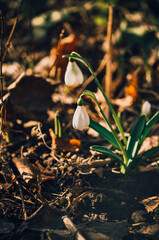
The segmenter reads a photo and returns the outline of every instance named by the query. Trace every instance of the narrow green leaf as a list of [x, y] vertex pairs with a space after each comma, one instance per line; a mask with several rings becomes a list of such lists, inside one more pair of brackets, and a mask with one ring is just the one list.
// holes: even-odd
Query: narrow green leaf
[[127, 149], [128, 157], [129, 159], [133, 159], [136, 156], [138, 148], [139, 141], [142, 134], [145, 128], [146, 122], [146, 118], [144, 114], [143, 116], [141, 116], [134, 126], [132, 128], [130, 132], [129, 139], [128, 137]]
[[141, 146], [147, 135], [153, 126], [158, 120], [159, 122], [159, 110], [146, 124], [146, 126], [143, 132], [143, 134], [140, 141], [140, 146]]
[[96, 145], [94, 145], [90, 147], [90, 149], [96, 151], [100, 152], [104, 154], [107, 154], [118, 160], [120, 163], [120, 164], [124, 165], [122, 158], [110, 150], [105, 147]]
[[[155, 147], [154, 147], [146, 151], [140, 155], [136, 157], [133, 161], [131, 165], [132, 168], [139, 166], [144, 160], [154, 153], [158, 151], [159, 151], [159, 146]], [[128, 167], [129, 169], [129, 166]]]
[[142, 157], [146, 158], [158, 151], [159, 151], [159, 146], [155, 146], [157, 147], [154, 147], [144, 152], [141, 156]]
[[119, 147], [117, 142], [112, 133], [105, 128], [97, 122], [93, 120], [90, 118], [90, 123], [89, 127], [90, 127], [100, 134], [101, 136], [116, 148], [119, 150], [120, 150], [120, 147]]

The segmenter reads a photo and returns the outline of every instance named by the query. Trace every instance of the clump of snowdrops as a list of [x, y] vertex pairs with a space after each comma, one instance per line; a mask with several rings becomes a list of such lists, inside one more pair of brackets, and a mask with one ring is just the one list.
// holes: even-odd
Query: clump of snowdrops
[[[142, 160], [148, 157], [155, 152], [159, 150], [159, 147], [154, 147], [146, 151], [140, 156], [138, 153], [146, 137], [153, 126], [159, 119], [159, 111], [146, 123], [146, 114], [141, 115], [137, 121], [131, 129], [128, 137], [125, 136], [123, 128], [117, 115], [115, 112], [113, 107], [105, 93], [99, 81], [95, 75], [94, 72], [88, 62], [76, 52], [73, 52], [69, 55], [65, 55], [62, 57], [67, 57], [69, 60], [65, 75], [65, 81], [66, 85], [71, 86], [75, 83], [82, 84], [84, 79], [82, 72], [75, 61], [81, 61], [88, 69], [93, 76], [95, 82], [97, 86], [100, 90], [103, 95], [105, 100], [109, 107], [111, 115], [114, 120], [116, 127], [122, 138], [122, 140], [119, 139], [118, 134], [114, 130], [110, 122], [105, 115], [94, 93], [86, 89], [80, 96], [77, 102], [77, 107], [74, 114], [72, 123], [74, 128], [81, 131], [89, 127], [93, 129], [99, 133], [102, 137], [114, 147], [114, 150], [118, 149], [119, 154], [115, 153], [115, 151], [109, 149], [103, 146], [97, 145], [91, 146], [90, 149], [106, 154], [112, 157], [117, 160], [120, 164], [120, 171], [123, 175], [135, 168], [140, 164]], [[110, 130], [105, 128], [97, 122], [91, 119], [88, 114], [84, 106], [83, 96], [89, 96], [94, 100], [98, 107], [104, 119]]]

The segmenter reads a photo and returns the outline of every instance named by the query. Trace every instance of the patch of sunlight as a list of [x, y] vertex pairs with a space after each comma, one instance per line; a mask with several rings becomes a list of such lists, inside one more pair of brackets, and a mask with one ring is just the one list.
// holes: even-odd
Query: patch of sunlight
[[61, 20], [61, 13], [57, 11], [53, 11], [51, 15], [51, 19], [52, 21], [56, 21], [57, 22]]
[[156, 36], [159, 40], [159, 32], [156, 32]]
[[33, 20], [32, 18], [32, 25], [35, 26], [39, 27], [40, 26], [44, 26], [45, 24], [46, 19], [46, 15], [44, 14], [43, 14], [39, 16], [34, 18]]
[[140, 27], [135, 27], [129, 28], [128, 27], [127, 32], [130, 33], [140, 36], [143, 36], [147, 31], [147, 27], [143, 26], [138, 26]]
[[131, 22], [131, 21], [136, 22], [141, 22], [143, 19], [143, 14], [139, 12], [134, 12], [136, 13], [126, 13], [125, 16], [127, 20]]
[[121, 20], [120, 27], [121, 31], [125, 31], [127, 27], [128, 24], [127, 21], [123, 20], [122, 22]]

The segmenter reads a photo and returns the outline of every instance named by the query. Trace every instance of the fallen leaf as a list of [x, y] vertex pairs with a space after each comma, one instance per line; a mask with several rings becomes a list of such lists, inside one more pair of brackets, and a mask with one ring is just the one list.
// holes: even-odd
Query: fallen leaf
[[74, 148], [81, 148], [81, 141], [77, 139], [70, 139], [69, 142], [73, 147]]
[[29, 160], [26, 158], [13, 158], [12, 160], [17, 168], [19, 172], [23, 178], [26, 183], [27, 183], [34, 177], [35, 177], [33, 170], [31, 167]]
[[80, 140], [76, 139], [64, 140], [66, 139], [59, 138], [55, 135], [52, 129], [49, 129], [49, 132], [52, 139], [52, 146], [53, 150], [60, 150], [68, 152], [75, 152], [81, 148], [81, 144]]
[[144, 206], [147, 212], [150, 213], [148, 212], [153, 212], [155, 209], [159, 207], [159, 197], [158, 196], [155, 196], [148, 198], [141, 201], [140, 204], [141, 202]]
[[12, 116], [12, 118], [19, 117], [19, 116], [25, 120], [46, 121], [47, 117], [47, 109], [54, 105], [51, 96], [53, 93], [55, 89], [60, 83], [55, 82], [41, 77], [22, 75], [23, 76], [19, 78], [7, 88], [10, 93], [11, 107], [10, 107], [13, 111], [15, 116]]
[[122, 112], [125, 108], [130, 107], [133, 103], [133, 97], [131, 96], [127, 96], [124, 98], [112, 100], [112, 103], [119, 106], [119, 112]]
[[50, 73], [50, 77], [54, 77], [53, 78], [57, 77], [58, 71], [60, 71], [61, 79], [63, 79], [65, 74], [66, 68], [68, 61], [68, 59], [66, 58], [62, 58], [63, 55], [67, 54], [71, 54], [71, 52], [76, 50], [76, 46], [78, 39], [78, 38], [76, 35], [72, 34], [71, 33], [68, 37], [64, 38], [60, 41], [59, 40], [59, 44], [51, 49], [50, 58], [50, 66], [51, 70]]
[[139, 96], [138, 93], [138, 86], [139, 88], [138, 83], [138, 75], [137, 75], [140, 70], [140, 68], [137, 69], [137, 70], [132, 73], [132, 79], [129, 85], [125, 90], [125, 97], [130, 96], [131, 96], [133, 100], [132, 103], [136, 102]]
[[39, 181], [42, 182], [52, 179], [52, 180], [55, 179], [55, 175], [53, 171], [50, 171], [43, 167], [38, 160], [34, 163], [30, 163], [32, 162], [26, 157], [22, 157], [24, 158], [13, 158], [13, 160], [12, 160], [26, 183], [27, 183], [32, 179], [37, 179], [37, 177]]

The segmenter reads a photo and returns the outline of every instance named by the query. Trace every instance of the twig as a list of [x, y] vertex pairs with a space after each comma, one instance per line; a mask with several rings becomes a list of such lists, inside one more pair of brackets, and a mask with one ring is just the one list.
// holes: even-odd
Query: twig
[[3, 77], [2, 68], [3, 60], [2, 62], [3, 48], [2, 50], [3, 46], [3, 42], [4, 26], [4, 20], [3, 15], [1, 9], [0, 11], [0, 24], [1, 28], [0, 35], [0, 42], [1, 40], [0, 45], [0, 75], [1, 91], [1, 107], [0, 112], [1, 118], [0, 133], [2, 136], [2, 131], [4, 119], [4, 113], [5, 113], [4, 109], [3, 94]]
[[59, 54], [59, 52], [61, 45], [61, 41], [63, 37], [64, 33], [64, 29], [63, 28], [59, 36], [61, 37], [59, 38], [57, 48], [56, 55], [55, 59], [48, 72], [48, 76], [49, 76], [52, 69], [56, 64], [57, 63], [57, 59]]
[[41, 186], [40, 182], [39, 175], [37, 175], [37, 179], [38, 189], [39, 196], [41, 200], [42, 204], [44, 204], [44, 200], [42, 195]]
[[19, 14], [22, 4], [23, 0], [20, 0], [18, 11], [17, 10], [17, 15], [14, 21], [13, 26], [10, 33], [9, 37], [7, 41], [6, 46], [2, 59], [2, 63], [3, 63], [6, 55], [9, 47], [10, 45], [11, 39], [13, 35], [16, 25], [18, 21]]
[[155, 96], [156, 100], [159, 100], [159, 94], [152, 90], [150, 90], [138, 88], [138, 91], [142, 93], [144, 93], [151, 94]]
[[33, 1], [31, 0], [29, 2], [29, 25], [30, 31], [31, 45], [31, 56], [32, 66], [34, 66], [34, 61], [35, 57], [34, 50], [34, 35], [32, 23], [33, 13]]
[[86, 238], [84, 238], [77, 228], [68, 216], [63, 216], [62, 218], [65, 225], [68, 230], [72, 233], [75, 238], [75, 239], [80, 240], [86, 240]]
[[0, 42], [1, 40], [0, 45], [0, 77], [1, 81], [0, 79], [1, 85], [1, 96], [2, 106], [3, 104], [3, 82], [2, 67], [2, 61], [3, 49], [2, 51], [3, 45], [3, 40], [4, 28], [4, 24], [3, 19], [4, 21], [3, 15], [1, 9], [0, 12], [0, 23], [1, 27], [0, 36]]
[[32, 192], [30, 192], [28, 188], [27, 188], [23, 185], [22, 184], [23, 189], [28, 192], [31, 196], [32, 197], [37, 201], [41, 203], [42, 203], [41, 198], [40, 200], [37, 196], [36, 198], [36, 194], [35, 196]]
[[[105, 84], [105, 88], [104, 86], [105, 92], [109, 100], [111, 99], [111, 95], [112, 79], [112, 72], [111, 68], [112, 62], [112, 45], [111, 41], [112, 33], [112, 29], [113, 13], [113, 7], [111, 4], [109, 7], [109, 13], [107, 29], [107, 37], [108, 53], [108, 60], [106, 66]], [[109, 120], [110, 111], [108, 105], [106, 105], [106, 116]]]

